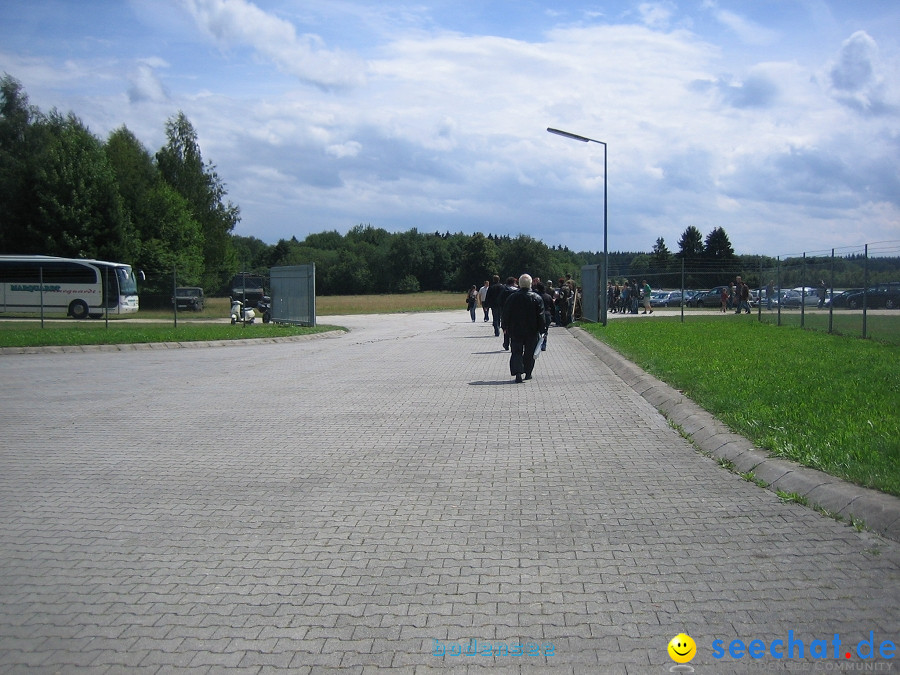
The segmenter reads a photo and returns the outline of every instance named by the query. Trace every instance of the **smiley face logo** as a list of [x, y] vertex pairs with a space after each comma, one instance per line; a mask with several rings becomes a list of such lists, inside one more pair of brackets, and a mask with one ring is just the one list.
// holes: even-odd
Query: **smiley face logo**
[[673, 661], [677, 663], [682, 664], [690, 662], [696, 654], [696, 643], [690, 636], [684, 633], [680, 633], [671, 639], [668, 645], [668, 652]]

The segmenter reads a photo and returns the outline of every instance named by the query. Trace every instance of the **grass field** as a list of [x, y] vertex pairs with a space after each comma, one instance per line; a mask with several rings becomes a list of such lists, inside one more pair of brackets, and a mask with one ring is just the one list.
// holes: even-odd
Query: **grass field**
[[[861, 311], [835, 310], [830, 317], [828, 311], [816, 312], [806, 312], [802, 318], [798, 310], [782, 311], [780, 319], [781, 326], [800, 327], [802, 322], [804, 328], [824, 332], [829, 331], [829, 320], [831, 324], [831, 331], [835, 334], [860, 338], [863, 334], [863, 316]], [[894, 310], [868, 312], [866, 319], [866, 336], [873, 340], [900, 345], [900, 311]], [[779, 319], [777, 313], [763, 311], [761, 315], [763, 322], [776, 325]]]
[[677, 388], [735, 430], [769, 452], [869, 487], [900, 496], [900, 347], [893, 345], [727, 317], [698, 318], [680, 324], [677, 318], [646, 321], [610, 321], [607, 327], [587, 324], [586, 329], [659, 378]]
[[[453, 293], [424, 292], [412, 294], [332, 296], [316, 296], [316, 316], [403, 312], [434, 311], [453, 309], [465, 310], [465, 293]], [[179, 320], [211, 319], [228, 317], [230, 312], [229, 298], [207, 298], [203, 312], [179, 312]], [[157, 318], [163, 320], [172, 320], [172, 310], [141, 310], [138, 314], [138, 318]]]
[[111, 320], [108, 329], [103, 321], [57, 321], [47, 322], [42, 330], [38, 322], [10, 321], [0, 321], [0, 347], [65, 346], [149, 343], [154, 342], [183, 342], [232, 340], [294, 336], [333, 330], [334, 326], [322, 325], [307, 327], [258, 323], [246, 326], [226, 323], [179, 322], [177, 327], [169, 323], [136, 323]]

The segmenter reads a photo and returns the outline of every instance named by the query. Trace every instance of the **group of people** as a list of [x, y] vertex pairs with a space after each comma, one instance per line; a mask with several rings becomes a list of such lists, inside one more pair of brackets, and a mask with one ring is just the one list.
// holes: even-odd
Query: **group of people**
[[653, 314], [650, 301], [652, 290], [646, 279], [639, 284], [636, 279], [632, 281], [627, 280], [621, 285], [609, 281], [607, 288], [607, 300], [609, 311], [613, 313], [623, 313], [638, 314], [639, 307], [643, 307], [642, 314]]
[[[720, 294], [721, 308], [721, 312], [724, 313], [733, 309], [735, 314], [739, 314], [743, 312], [751, 314], [750, 299], [750, 289], [748, 284], [742, 280], [742, 276], [737, 276], [735, 281], [723, 287]], [[771, 293], [769, 296], [771, 303]]]
[[517, 384], [532, 379], [537, 353], [546, 350], [549, 327], [554, 323], [560, 326], [567, 326], [573, 319], [576, 289], [574, 281], [560, 278], [557, 288], [550, 282], [545, 286], [540, 279], [524, 274], [519, 277], [508, 277], [505, 284], [501, 284], [499, 275], [495, 275], [479, 289], [473, 285], [468, 291], [466, 301], [472, 321], [476, 321], [476, 309], [480, 305], [483, 311], [484, 323], [492, 320], [495, 338], [503, 334], [503, 348], [510, 351], [510, 372]]

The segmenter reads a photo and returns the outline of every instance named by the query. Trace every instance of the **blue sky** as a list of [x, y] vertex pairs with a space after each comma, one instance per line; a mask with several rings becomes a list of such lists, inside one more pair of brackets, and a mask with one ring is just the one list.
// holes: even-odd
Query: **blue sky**
[[900, 4], [894, 0], [709, 0], [638, 2], [420, 0], [408, 3], [367, 0], [83, 0], [8, 0], [0, 6], [0, 70], [20, 80], [34, 105], [74, 112], [101, 138], [124, 124], [154, 153], [165, 141], [164, 123], [181, 109], [197, 129], [204, 158], [214, 163], [242, 217], [235, 233], [275, 241], [364, 223], [394, 231], [405, 230], [526, 234], [577, 250], [602, 249], [603, 145], [578, 143], [546, 132], [552, 126], [608, 143], [609, 249], [649, 251], [659, 236], [673, 252], [685, 227], [725, 228], [737, 253], [796, 254], [900, 239]]

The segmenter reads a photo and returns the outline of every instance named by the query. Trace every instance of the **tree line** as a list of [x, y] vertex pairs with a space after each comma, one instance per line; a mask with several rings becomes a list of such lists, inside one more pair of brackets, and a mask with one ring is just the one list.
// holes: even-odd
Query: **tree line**
[[112, 132], [105, 141], [96, 137], [74, 113], [43, 112], [31, 105], [19, 82], [6, 73], [0, 81], [0, 252], [93, 258], [125, 262], [150, 273], [144, 289], [156, 291], [171, 287], [171, 272], [175, 269], [186, 284], [218, 290], [237, 267], [231, 233], [240, 218], [238, 207], [228, 202], [226, 190], [213, 165], [202, 159], [194, 127], [181, 111], [165, 122], [167, 144], [152, 155], [125, 125]]
[[[19, 81], [4, 74], [0, 88], [0, 252], [82, 257], [127, 262], [146, 273], [142, 293], [170, 293], [173, 272], [182, 286], [201, 285], [207, 294], [226, 293], [232, 276], [239, 272], [266, 275], [272, 266], [315, 263], [317, 292], [324, 294], [399, 293], [421, 291], [462, 291], [497, 274], [503, 278], [526, 272], [552, 281], [570, 275], [578, 281], [582, 265], [602, 263], [602, 253], [549, 245], [523, 233], [517, 236], [418, 231], [394, 232], [360, 223], [345, 234], [329, 231], [269, 243], [232, 233], [240, 218], [240, 208], [228, 201], [226, 188], [214, 165], [201, 156], [196, 129], [181, 111], [165, 121], [166, 144], [152, 154], [125, 125], [104, 140], [94, 136], [74, 113], [43, 112], [31, 105]], [[722, 284], [740, 273], [757, 286], [777, 262], [771, 258], [736, 255], [725, 229], [716, 226], [704, 237], [696, 226], [685, 228], [674, 254], [660, 237], [649, 252], [610, 252], [608, 277], [614, 282], [647, 277], [654, 287], [679, 288], [684, 268], [686, 287], [701, 288]], [[841, 259], [841, 272], [852, 286], [860, 284], [862, 260]], [[885, 275], [896, 274], [897, 258], [893, 261]]]

